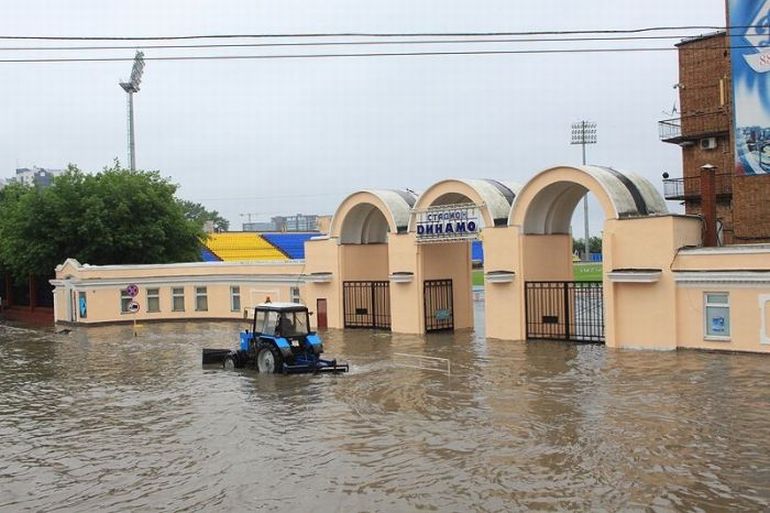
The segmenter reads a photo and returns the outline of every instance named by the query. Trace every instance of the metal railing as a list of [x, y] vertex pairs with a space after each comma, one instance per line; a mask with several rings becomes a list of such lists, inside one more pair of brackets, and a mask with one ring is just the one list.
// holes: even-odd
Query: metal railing
[[[693, 177], [671, 178], [663, 179], [663, 190], [665, 199], [670, 200], [681, 200], [699, 198], [701, 197], [701, 176], [695, 176]], [[732, 173], [720, 173], [715, 175], [715, 189], [717, 197], [723, 197], [732, 195]]]
[[700, 138], [728, 132], [729, 130], [729, 119], [725, 111], [700, 113], [663, 120], [658, 122], [659, 135], [660, 141], [673, 142], [680, 142], [686, 140], [692, 140]]

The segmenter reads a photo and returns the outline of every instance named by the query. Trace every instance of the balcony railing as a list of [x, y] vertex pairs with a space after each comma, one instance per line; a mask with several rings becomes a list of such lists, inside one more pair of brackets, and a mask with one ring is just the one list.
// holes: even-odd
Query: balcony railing
[[[701, 198], [701, 176], [677, 178], [663, 179], [664, 198], [668, 200], [683, 200]], [[715, 175], [715, 188], [717, 197], [728, 197], [732, 195], [732, 173], [721, 173]]]
[[678, 143], [688, 140], [692, 140], [724, 133], [729, 132], [729, 119], [725, 111], [716, 111], [718, 112], [700, 113], [664, 120], [658, 122], [659, 134], [660, 140], [673, 143]]

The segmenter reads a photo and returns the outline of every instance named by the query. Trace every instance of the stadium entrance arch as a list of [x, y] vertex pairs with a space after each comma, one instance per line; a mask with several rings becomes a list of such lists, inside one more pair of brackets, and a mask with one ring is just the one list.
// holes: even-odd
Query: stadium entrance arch
[[473, 240], [483, 239], [486, 232], [498, 226], [505, 226], [517, 186], [492, 180], [468, 179], [452, 179], [436, 183], [421, 194], [412, 211], [409, 230], [416, 248], [417, 275], [418, 287], [413, 292], [418, 292], [419, 332], [474, 328], [471, 244]]
[[[508, 271], [517, 278], [508, 282], [508, 287], [497, 287], [487, 291], [487, 332], [490, 337], [512, 339], [537, 339], [541, 338], [599, 342], [605, 342], [606, 304], [611, 304], [612, 288], [607, 286], [607, 274], [612, 268], [612, 242], [607, 235], [607, 222], [653, 216], [667, 212], [664, 200], [653, 186], [646, 179], [631, 173], [622, 173], [607, 166], [553, 167], [536, 175], [521, 190], [511, 207], [506, 238], [514, 242], [516, 257]], [[584, 195], [591, 191], [604, 211], [605, 223], [602, 233], [605, 256], [603, 260], [603, 281], [596, 283], [575, 282], [573, 276], [571, 222], [573, 212]]]
[[365, 328], [389, 330], [392, 326], [389, 268], [389, 243], [392, 236], [406, 232], [410, 210], [416, 198], [408, 192], [388, 190], [357, 191], [344, 200], [338, 208], [332, 220], [329, 236], [309, 241], [306, 245], [308, 271], [306, 275], [310, 296], [318, 299], [328, 299], [328, 325], [333, 328]]

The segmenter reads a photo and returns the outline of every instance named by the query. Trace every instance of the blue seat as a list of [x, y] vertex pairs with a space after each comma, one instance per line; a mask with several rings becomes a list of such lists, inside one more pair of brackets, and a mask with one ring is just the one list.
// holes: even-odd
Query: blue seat
[[263, 238], [287, 255], [290, 259], [305, 259], [305, 252], [304, 243], [311, 238], [319, 235], [319, 232], [300, 232], [296, 233], [287, 232], [283, 233], [268, 233], [262, 234]]

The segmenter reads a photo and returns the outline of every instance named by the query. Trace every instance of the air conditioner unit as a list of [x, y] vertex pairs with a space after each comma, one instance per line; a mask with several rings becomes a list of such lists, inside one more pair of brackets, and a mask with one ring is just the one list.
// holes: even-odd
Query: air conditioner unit
[[711, 150], [716, 148], [717, 146], [717, 141], [715, 137], [709, 137], [711, 138], [706, 138], [700, 139], [700, 148], [706, 150]]

